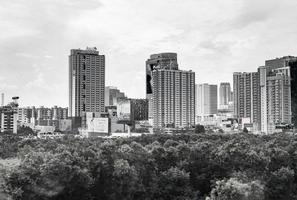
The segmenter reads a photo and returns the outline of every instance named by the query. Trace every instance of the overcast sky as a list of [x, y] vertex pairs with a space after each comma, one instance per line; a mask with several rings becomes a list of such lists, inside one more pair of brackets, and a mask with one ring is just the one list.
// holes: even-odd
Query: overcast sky
[[196, 83], [207, 83], [232, 82], [232, 73], [236, 71], [255, 71], [257, 67], [263, 65], [265, 60], [286, 55], [297, 55], [297, 0], [143, 0], [10, 0], [1, 2], [0, 9], [0, 91], [5, 93], [7, 102], [13, 96], [20, 96], [20, 102], [21, 106], [33, 105], [38, 106], [42, 105], [49, 106], [57, 105], [62, 106], [68, 106], [68, 56], [71, 48], [83, 48], [96, 46], [100, 53], [106, 55], [106, 85], [116, 86], [130, 97], [145, 98], [145, 61], [150, 54], [164, 52], [178, 52], [178, 61], [180, 69], [196, 71]]

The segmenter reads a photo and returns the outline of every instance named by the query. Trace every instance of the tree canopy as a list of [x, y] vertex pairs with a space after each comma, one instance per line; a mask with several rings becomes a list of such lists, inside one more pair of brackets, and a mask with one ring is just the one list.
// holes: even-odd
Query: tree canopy
[[20, 164], [2, 173], [5, 193], [13, 199], [32, 200], [61, 200], [126, 199], [193, 200], [278, 200], [297, 199], [297, 143], [297, 136], [285, 134], [264, 135], [264, 136], [248, 134], [202, 134], [182, 134], [168, 135], [164, 134], [144, 135], [139, 137], [106, 139], [101, 138], [83, 139], [76, 138], [68, 135], [59, 139], [31, 139], [23, 140], [16, 136], [0, 136], [0, 155], [3, 159], [16, 157], [20, 158]]

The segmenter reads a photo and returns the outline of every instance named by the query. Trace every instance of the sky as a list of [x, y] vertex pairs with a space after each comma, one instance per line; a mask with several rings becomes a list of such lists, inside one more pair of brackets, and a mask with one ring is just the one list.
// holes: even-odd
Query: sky
[[288, 55], [297, 56], [297, 28], [296, 24], [297, 16], [297, 0], [145, 0], [12, 0], [6, 1], [2, 0], [0, 7], [0, 92], [5, 94], [6, 103], [14, 96], [20, 96], [20, 106], [68, 106], [68, 57], [71, 49], [91, 47], [97, 47], [100, 54], [106, 55], [106, 86], [117, 86], [122, 91], [130, 98], [145, 98], [145, 62], [151, 54], [165, 52], [176, 52], [178, 56], [179, 69], [192, 70], [196, 73], [196, 83], [205, 83], [218, 84], [222, 82], [232, 82], [232, 72], [256, 71], [258, 67], [264, 65], [265, 60]]

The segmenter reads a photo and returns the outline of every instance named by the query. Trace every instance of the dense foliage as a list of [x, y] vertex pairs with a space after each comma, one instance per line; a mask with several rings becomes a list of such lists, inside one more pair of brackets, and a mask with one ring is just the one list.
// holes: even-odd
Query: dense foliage
[[[222, 134], [182, 134], [178, 135], [145, 135], [133, 138], [101, 139], [80, 139], [68, 136], [62, 139], [50, 140], [19, 140], [15, 139], [11, 143], [11, 151], [16, 153], [21, 160], [21, 165], [6, 171], [4, 178], [5, 191], [14, 199], [31, 200], [80, 200], [105, 199], [109, 200], [124, 199], [156, 199], [205, 200], [280, 200], [297, 199], [297, 149], [297, 136], [282, 134], [266, 136], [260, 136], [249, 134], [226, 135]], [[10, 157], [2, 153], [1, 157]]]

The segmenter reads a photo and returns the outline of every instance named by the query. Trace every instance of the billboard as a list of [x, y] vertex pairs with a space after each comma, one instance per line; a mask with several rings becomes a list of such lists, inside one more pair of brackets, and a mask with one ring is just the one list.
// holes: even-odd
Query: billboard
[[109, 123], [108, 118], [87, 118], [87, 126], [88, 132], [105, 133], [109, 133]]
[[131, 121], [131, 105], [130, 100], [126, 99], [121, 99], [121, 100], [117, 102], [117, 116], [119, 121]]

